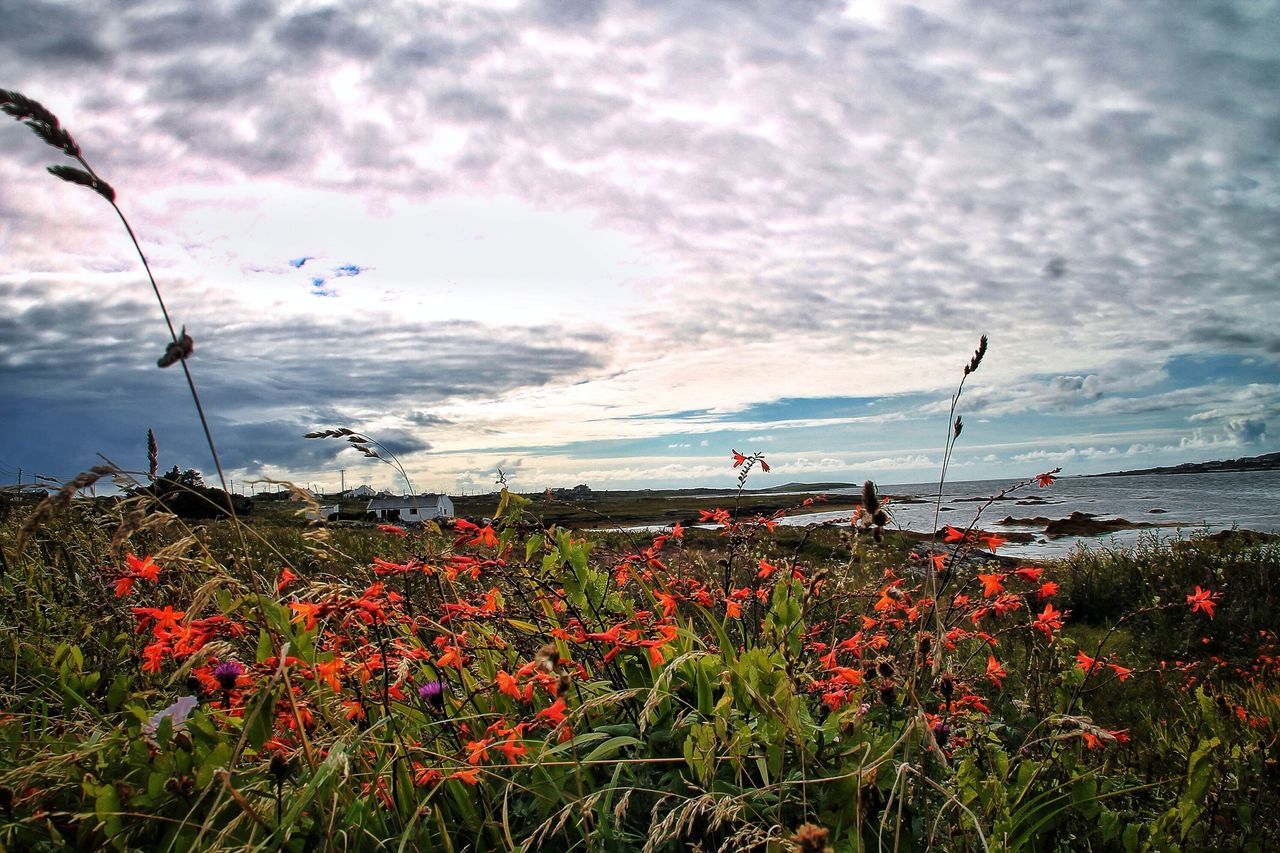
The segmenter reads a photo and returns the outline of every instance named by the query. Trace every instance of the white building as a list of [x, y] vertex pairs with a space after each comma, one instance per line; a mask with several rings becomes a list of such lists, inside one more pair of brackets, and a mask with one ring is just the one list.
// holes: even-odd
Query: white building
[[340, 513], [341, 509], [340, 505], [335, 504], [333, 505], [321, 505], [316, 509], [308, 508], [304, 511], [304, 515], [307, 521], [316, 522], [328, 520], [335, 518]]
[[430, 494], [396, 497], [376, 497], [369, 501], [367, 511], [375, 515], [379, 521], [407, 524], [442, 518], [453, 518], [455, 514], [452, 501], [446, 495]]
[[371, 498], [375, 496], [375, 490], [371, 487], [367, 485], [361, 485], [346, 491], [343, 495], [347, 498]]

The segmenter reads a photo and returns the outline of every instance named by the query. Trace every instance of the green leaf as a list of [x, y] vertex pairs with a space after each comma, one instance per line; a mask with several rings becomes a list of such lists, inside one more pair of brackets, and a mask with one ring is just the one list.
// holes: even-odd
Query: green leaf
[[249, 744], [255, 749], [260, 749], [264, 742], [271, 737], [273, 729], [273, 716], [275, 701], [275, 693], [273, 689], [267, 688], [258, 692], [246, 713], [245, 721], [245, 735]]
[[121, 817], [122, 807], [116, 787], [111, 783], [102, 783], [97, 789], [94, 801], [95, 814], [101, 823], [104, 833], [108, 838], [113, 840], [123, 830], [123, 822]]
[[624, 748], [641, 745], [643, 742], [633, 736], [615, 736], [598, 745], [581, 759], [585, 761], [603, 760], [611, 757]]
[[272, 656], [273, 648], [270, 636], [266, 630], [260, 628], [260, 632], [256, 648], [255, 659], [258, 664], [262, 664]]
[[217, 744], [202, 760], [196, 774], [196, 786], [202, 789], [210, 784], [216, 771], [227, 766], [232, 756], [232, 747], [230, 743], [223, 741]]

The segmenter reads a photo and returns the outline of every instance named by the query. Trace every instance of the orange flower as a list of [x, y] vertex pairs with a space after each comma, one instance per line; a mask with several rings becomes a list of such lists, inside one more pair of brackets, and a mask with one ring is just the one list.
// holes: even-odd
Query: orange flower
[[276, 589], [278, 595], [291, 581], [295, 580], [298, 576], [286, 566], [282, 571], [277, 582]]
[[1092, 673], [1098, 667], [1098, 661], [1086, 654], [1082, 651], [1078, 651], [1076, 656], [1077, 666], [1086, 676]]
[[152, 560], [150, 556], [140, 559], [132, 554], [127, 554], [126, 559], [130, 571], [134, 577], [148, 580], [153, 582], [158, 580], [158, 576], [160, 569]]
[[1055, 481], [1053, 474], [1055, 472], [1048, 472], [1037, 475], [1035, 478], [1040, 488], [1043, 488], [1052, 485]]
[[466, 746], [468, 752], [467, 760], [469, 764], [476, 765], [488, 760], [488, 753], [489, 741], [486, 739], [478, 741], [469, 741]]
[[1007, 676], [1007, 671], [1000, 662], [991, 655], [989, 655], [986, 670], [986, 674], [998, 688], [1002, 686], [1002, 679]]
[[456, 771], [447, 777], [451, 779], [458, 779], [469, 785], [476, 786], [479, 780], [478, 775], [479, 771], [474, 768], [469, 768]]
[[444, 777], [440, 770], [433, 768], [428, 768], [418, 762], [413, 762], [413, 766], [415, 774], [414, 779], [414, 785], [421, 787], [432, 786], [439, 783]]
[[1131, 668], [1127, 668], [1117, 664], [1109, 663], [1108, 665], [1116, 674], [1119, 681], [1124, 682], [1131, 676], [1132, 670]]
[[1059, 585], [1053, 581], [1047, 581], [1041, 585], [1036, 596], [1041, 600], [1043, 600], [1057, 594], [1059, 590]]
[[1207, 590], [1203, 590], [1198, 584], [1194, 593], [1187, 595], [1186, 599], [1187, 603], [1191, 605], [1192, 612], [1203, 611], [1211, 620], [1214, 615], [1215, 602], [1213, 593]]
[[990, 551], [994, 553], [997, 550], [998, 546], [1008, 541], [1004, 538], [994, 534], [988, 534], [980, 538], [985, 543]]
[[550, 706], [540, 711], [535, 715], [536, 719], [543, 719], [547, 720], [554, 726], [560, 725], [564, 721], [567, 709], [565, 701], [562, 697]]
[[1056, 610], [1051, 603], [1047, 603], [1045, 609], [1036, 620], [1032, 623], [1035, 628], [1045, 633], [1047, 638], [1052, 639], [1052, 632], [1062, 628], [1062, 617], [1065, 615], [1063, 611]]
[[496, 682], [500, 692], [518, 701], [521, 701], [522, 695], [517, 680], [507, 672], [501, 670], [496, 673]]
[[779, 568], [762, 559], [759, 562], [759, 566], [758, 579], [767, 579], [779, 570]]
[[518, 763], [518, 759], [522, 757], [528, 753], [528, 749], [521, 740], [517, 739], [514, 734], [500, 744], [500, 749], [506, 756], [509, 763], [514, 764]]
[[999, 574], [992, 574], [978, 573], [977, 577], [982, 584], [984, 597], [990, 598], [996, 596], [1004, 591], [1003, 582], [1003, 575]]
[[316, 663], [314, 667], [316, 681], [325, 683], [335, 692], [340, 692], [341, 686], [338, 677], [343, 665], [342, 659], [335, 655], [333, 661]]

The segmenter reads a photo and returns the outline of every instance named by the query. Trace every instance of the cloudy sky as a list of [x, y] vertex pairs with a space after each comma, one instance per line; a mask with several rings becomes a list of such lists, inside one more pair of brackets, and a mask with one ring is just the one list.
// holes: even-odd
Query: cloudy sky
[[[729, 485], [729, 450], [764, 451], [775, 471], [758, 485], [871, 478], [899, 484], [936, 477], [949, 396], [982, 332], [991, 336], [988, 358], [966, 386], [954, 478], [1024, 477], [1055, 466], [1079, 474], [1280, 450], [1280, 5], [1273, 1], [951, 0], [475, 0], [471, 2], [63, 2], [0, 0], [0, 86], [37, 98], [62, 118], [131, 219], [176, 318], [197, 342], [191, 365], [225, 463], [237, 481], [264, 476], [397, 487], [390, 468], [303, 433], [337, 425], [367, 431], [401, 454], [419, 490], [489, 489], [499, 466], [517, 487]], [[156, 368], [168, 334], [125, 232], [101, 198], [44, 173], [62, 155], [10, 121], [0, 128], [0, 475], [72, 476], [104, 454], [125, 467], [145, 468], [145, 430], [156, 430], [163, 464], [212, 470], [178, 368]]]

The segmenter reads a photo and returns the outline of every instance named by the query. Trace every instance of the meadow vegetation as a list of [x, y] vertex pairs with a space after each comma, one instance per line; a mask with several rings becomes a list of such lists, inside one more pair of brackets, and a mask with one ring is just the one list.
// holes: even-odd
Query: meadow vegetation
[[[891, 514], [870, 483], [844, 522], [789, 530], [734, 496], [705, 507], [697, 530], [675, 524], [657, 533], [579, 532], [550, 521], [530, 499], [503, 490], [482, 522], [373, 530], [287, 524], [270, 517], [182, 518], [167, 505], [183, 488], [156, 488], [156, 466], [144, 473], [100, 465], [37, 504], [12, 499], [0, 506], [0, 842], [5, 849], [522, 850], [1265, 850], [1280, 847], [1280, 657], [1274, 632], [1280, 548], [1269, 542], [1198, 539], [1121, 551], [1083, 550], [1050, 565], [1021, 565], [989, 558], [1002, 541], [978, 529], [945, 528], [928, 544], [886, 533]], [[80, 150], [40, 105], [4, 92], [5, 108], [69, 154]], [[768, 467], [763, 455], [732, 452], [740, 493]], [[81, 489], [108, 478], [132, 493], [120, 501], [78, 500]], [[961, 435], [957, 389], [947, 427], [947, 455]], [[190, 357], [185, 330], [171, 341], [172, 365]], [[1015, 488], [1053, 488], [1051, 471]], [[81, 182], [113, 201], [92, 171]], [[963, 373], [979, 370], [986, 339]]]

